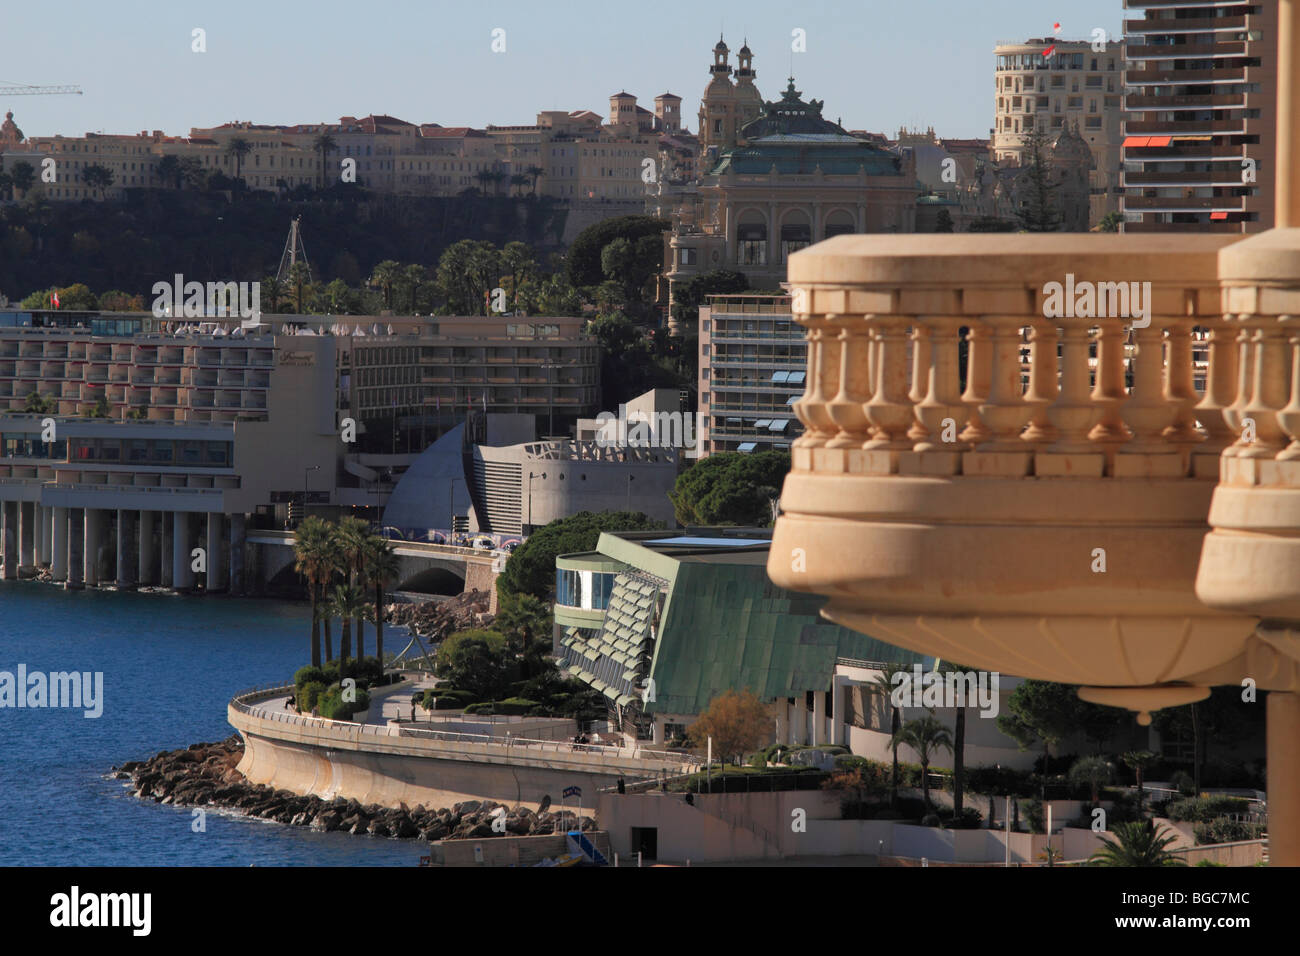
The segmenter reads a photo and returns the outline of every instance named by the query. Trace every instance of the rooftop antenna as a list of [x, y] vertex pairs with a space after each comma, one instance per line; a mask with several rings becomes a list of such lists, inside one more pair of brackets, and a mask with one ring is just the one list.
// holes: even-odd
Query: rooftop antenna
[[291, 271], [300, 259], [307, 270], [307, 282], [311, 282], [311, 273], [300, 231], [300, 217], [295, 217], [291, 222], [289, 232], [276, 277], [277, 282], [282, 283], [289, 281]]

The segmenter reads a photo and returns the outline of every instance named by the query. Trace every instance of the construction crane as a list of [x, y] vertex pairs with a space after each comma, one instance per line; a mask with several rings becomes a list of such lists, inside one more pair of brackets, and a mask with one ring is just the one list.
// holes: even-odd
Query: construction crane
[[7, 85], [2, 85], [0, 89], [0, 95], [62, 95], [67, 94], [82, 95], [83, 91], [80, 87], [72, 85], [60, 86]]

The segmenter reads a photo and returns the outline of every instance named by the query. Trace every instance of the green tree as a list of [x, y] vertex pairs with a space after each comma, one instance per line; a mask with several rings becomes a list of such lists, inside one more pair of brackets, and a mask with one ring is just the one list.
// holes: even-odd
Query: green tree
[[174, 154], [168, 154], [159, 158], [154, 167], [154, 172], [164, 184], [170, 183], [174, 189], [179, 190], [184, 176], [184, 171], [179, 157]]
[[1089, 786], [1092, 806], [1096, 807], [1099, 803], [1101, 787], [1114, 781], [1115, 767], [1101, 755], [1079, 757], [1070, 768], [1067, 777], [1072, 786]]
[[503, 599], [516, 594], [528, 594], [542, 601], [552, 601], [555, 581], [555, 557], [560, 554], [594, 550], [602, 531], [658, 530], [664, 527], [663, 523], [649, 518], [640, 512], [589, 512], [585, 511], [551, 522], [532, 534], [511, 555], [497, 581], [498, 595]]
[[97, 193], [102, 199], [104, 190], [111, 186], [114, 180], [113, 172], [101, 164], [91, 164], [84, 167], [82, 171], [82, 178], [86, 185]]
[[740, 272], [725, 270], [715, 270], [691, 278], [674, 286], [672, 315], [684, 328], [693, 329], [698, 328], [698, 311], [710, 295], [733, 294], [749, 291], [749, 278]]
[[368, 284], [380, 289], [385, 310], [393, 310], [394, 290], [401, 277], [401, 264], [391, 259], [379, 262], [374, 268]]
[[408, 313], [412, 315], [416, 314], [418, 298], [427, 286], [429, 282], [428, 270], [424, 266], [417, 264], [406, 265], [400, 275], [400, 281], [407, 294]]
[[548, 647], [553, 627], [552, 609], [549, 604], [529, 594], [523, 593], [499, 597], [498, 611], [492, 623], [492, 629], [505, 635], [511, 648], [516, 650], [526, 658], [539, 640]]
[[36, 175], [34, 167], [28, 162], [23, 159], [15, 162], [9, 172], [15, 193], [24, 196], [36, 181]]
[[935, 233], [954, 233], [954, 223], [951, 215], [947, 209], [940, 209], [936, 217]]
[[953, 744], [950, 733], [946, 727], [934, 716], [929, 714], [906, 722], [891, 740], [891, 746], [895, 740], [912, 748], [918, 755], [918, 760], [921, 766], [923, 802], [926, 807], [930, 807], [928, 769], [934, 753], [940, 748], [952, 750]]
[[890, 735], [892, 758], [892, 768], [889, 792], [890, 796], [890, 806], [896, 808], [900, 783], [900, 766], [898, 754], [898, 747], [901, 742], [900, 733], [902, 712], [900, 707], [894, 705], [892, 694], [895, 688], [894, 675], [900, 672], [906, 672], [906, 668], [900, 663], [889, 663], [883, 671], [878, 672], [870, 684], [864, 688], [868, 694], [880, 701], [882, 706], [888, 706], [891, 720]]
[[1123, 214], [1117, 211], [1112, 211], [1103, 216], [1098, 225], [1097, 231], [1101, 232], [1114, 233], [1119, 232], [1120, 225], [1123, 221]]
[[400, 577], [400, 562], [388, 541], [375, 535], [370, 535], [367, 539], [364, 567], [366, 583], [374, 589], [374, 618], [376, 633], [376, 656], [382, 665], [384, 658], [384, 608], [383, 601], [384, 589], [391, 583]]
[[320, 605], [324, 588], [334, 573], [334, 551], [331, 544], [329, 526], [318, 516], [307, 516], [296, 529], [294, 546], [295, 570], [305, 578], [312, 609], [311, 660], [312, 666], [321, 667], [320, 625], [322, 618]]
[[496, 286], [502, 271], [501, 254], [489, 241], [460, 240], [447, 248], [440, 258], [436, 271], [435, 284], [444, 301], [445, 314], [460, 315], [487, 315], [490, 307], [489, 294]]
[[602, 254], [608, 244], [619, 238], [635, 243], [645, 236], [660, 236], [672, 226], [665, 220], [642, 215], [630, 215], [603, 220], [588, 227], [578, 234], [570, 245], [567, 255], [568, 279], [573, 286], [580, 288], [597, 285], [606, 278], [602, 265]]
[[481, 700], [497, 699], [505, 689], [508, 671], [506, 638], [495, 631], [473, 629], [452, 634], [440, 645], [436, 655], [435, 672], [454, 687], [471, 693]]
[[366, 615], [369, 605], [361, 588], [350, 583], [336, 585], [331, 596], [331, 612], [341, 619], [340, 653], [339, 657], [340, 667], [339, 671], [341, 679], [345, 674], [345, 666], [351, 654], [351, 645], [352, 623], [354, 619], [360, 621]]
[[288, 277], [289, 286], [293, 296], [296, 313], [300, 315], [305, 314], [304, 307], [304, 301], [310, 287], [311, 274], [307, 263], [303, 261], [298, 261], [291, 266]]
[[1060, 184], [1052, 183], [1053, 171], [1048, 152], [1048, 143], [1046, 135], [1035, 128], [1022, 139], [1026, 170], [1022, 175], [1018, 190], [1021, 206], [1017, 213], [1021, 227], [1030, 232], [1058, 232], [1063, 218], [1055, 203], [1054, 193]]
[[327, 132], [316, 137], [313, 143], [313, 151], [318, 154], [320, 165], [320, 188], [324, 189], [329, 179], [326, 175], [325, 169], [329, 154], [338, 149], [336, 140]]
[[252, 144], [242, 137], [233, 137], [226, 145], [226, 156], [235, 156], [235, 183], [242, 186], [243, 157], [252, 151]]
[[1008, 698], [1008, 712], [996, 717], [998, 729], [1016, 741], [1022, 750], [1027, 750], [1037, 742], [1042, 741], [1045, 755], [1050, 755], [1051, 748], [1077, 729], [1079, 702], [1074, 688], [1068, 685], [1031, 679], [1023, 682]]
[[1155, 764], [1159, 759], [1158, 755], [1150, 751], [1145, 750], [1127, 751], [1121, 755], [1121, 760], [1126, 766], [1134, 771], [1136, 779], [1136, 784], [1138, 791], [1138, 812], [1140, 816], [1143, 812], [1144, 794], [1144, 777], [1145, 771]]
[[536, 281], [539, 271], [539, 267], [528, 244], [518, 241], [506, 243], [501, 252], [501, 262], [504, 274], [508, 281], [508, 292], [511, 298], [511, 311], [519, 309], [522, 290]]
[[24, 411], [30, 414], [48, 414], [55, 410], [57, 403], [53, 396], [42, 396], [37, 390], [33, 390], [26, 396]]
[[273, 314], [278, 311], [279, 303], [285, 292], [284, 288], [277, 277], [268, 275], [262, 279], [259, 288], [259, 297], [264, 296], [270, 304], [269, 312]]
[[[359, 592], [365, 579], [365, 563], [370, 535], [368, 522], [351, 516], [344, 516], [338, 521], [333, 530], [334, 542], [343, 563], [343, 572], [348, 585]], [[364, 657], [364, 633], [365, 601], [362, 593], [362, 600], [355, 603], [356, 609], [354, 613], [357, 659]], [[343, 640], [345, 649], [348, 645], [346, 635]], [[343, 624], [347, 635], [347, 622]]]
[[1180, 867], [1186, 865], [1186, 861], [1168, 849], [1177, 839], [1175, 833], [1163, 829], [1157, 831], [1152, 820], [1117, 823], [1111, 830], [1111, 838], [1104, 838], [1104, 845], [1096, 850], [1089, 859], [1092, 865], [1106, 867]]
[[735, 525], [766, 526], [772, 523], [770, 501], [779, 495], [781, 486], [791, 467], [790, 454], [784, 450], [754, 453], [723, 452], [699, 460], [678, 476], [670, 496], [678, 523], [689, 526]]

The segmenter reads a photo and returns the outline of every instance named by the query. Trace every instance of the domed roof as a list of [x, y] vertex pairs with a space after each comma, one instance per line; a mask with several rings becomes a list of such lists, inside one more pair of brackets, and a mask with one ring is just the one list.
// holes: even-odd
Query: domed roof
[[729, 49], [721, 36], [714, 48], [714, 52], [721, 53], [729, 52]]
[[23, 141], [24, 135], [13, 121], [13, 115], [12, 111], [7, 111], [3, 124], [0, 124], [0, 143], [16, 144]]

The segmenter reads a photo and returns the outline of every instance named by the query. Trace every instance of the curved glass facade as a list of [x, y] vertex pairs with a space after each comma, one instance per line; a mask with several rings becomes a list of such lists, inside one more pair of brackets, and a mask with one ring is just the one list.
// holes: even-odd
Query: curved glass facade
[[556, 604], [568, 607], [595, 610], [602, 610], [607, 608], [616, 573], [595, 571], [556, 569]]

